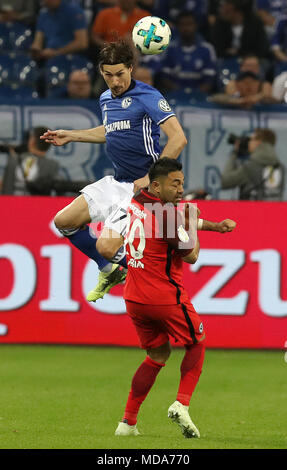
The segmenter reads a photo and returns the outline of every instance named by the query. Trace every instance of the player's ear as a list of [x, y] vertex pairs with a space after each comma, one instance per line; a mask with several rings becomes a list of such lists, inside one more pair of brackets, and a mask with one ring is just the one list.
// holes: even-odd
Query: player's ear
[[160, 189], [160, 183], [157, 181], [155, 180], [151, 182], [150, 185], [154, 192], [158, 193], [159, 195]]

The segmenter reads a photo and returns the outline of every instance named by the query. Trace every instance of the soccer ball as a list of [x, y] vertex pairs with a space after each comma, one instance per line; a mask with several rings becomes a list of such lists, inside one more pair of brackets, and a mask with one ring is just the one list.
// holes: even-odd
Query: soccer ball
[[150, 55], [159, 54], [168, 48], [171, 37], [171, 31], [169, 26], [166, 21], [158, 17], [154, 16], [146, 16], [138, 21], [135, 25], [132, 32], [132, 38], [134, 43], [136, 47], [141, 53]]

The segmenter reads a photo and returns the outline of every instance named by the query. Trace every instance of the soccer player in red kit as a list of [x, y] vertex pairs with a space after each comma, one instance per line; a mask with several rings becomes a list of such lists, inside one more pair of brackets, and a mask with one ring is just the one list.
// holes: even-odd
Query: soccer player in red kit
[[[181, 376], [176, 401], [168, 408], [168, 417], [179, 425], [185, 438], [200, 437], [199, 431], [190, 418], [188, 410], [191, 397], [201, 373], [205, 349], [205, 334], [202, 322], [191, 303], [183, 286], [182, 277], [183, 262], [195, 263], [199, 253], [199, 243], [196, 234], [197, 214], [195, 215], [193, 225], [189, 217], [189, 207], [186, 205], [185, 216], [178, 210], [177, 205], [182, 198], [184, 177], [181, 163], [176, 160], [163, 157], [153, 164], [149, 172], [150, 183], [148, 189], [144, 189], [134, 195], [128, 209], [128, 230], [126, 240], [128, 272], [124, 292], [127, 312], [134, 324], [142, 347], [147, 350], [147, 356], [134, 375], [123, 418], [114, 433], [119, 436], [136, 435], [140, 434], [136, 426], [139, 409], [154, 383], [157, 375], [164, 366], [171, 352], [169, 337], [171, 336], [185, 347], [185, 354], [180, 367]], [[228, 219], [224, 223], [228, 227], [225, 231], [232, 231], [236, 223]]]

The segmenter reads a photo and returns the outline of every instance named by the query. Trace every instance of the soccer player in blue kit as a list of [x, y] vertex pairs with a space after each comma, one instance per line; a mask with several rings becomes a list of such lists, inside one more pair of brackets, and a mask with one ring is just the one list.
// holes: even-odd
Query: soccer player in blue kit
[[[57, 213], [54, 220], [56, 227], [75, 246], [97, 263], [100, 271], [98, 286], [88, 294], [87, 299], [91, 302], [103, 297], [112, 287], [125, 279], [126, 271], [122, 267], [126, 267], [125, 250], [123, 245], [127, 222], [126, 210], [134, 192], [149, 185], [148, 171], [151, 165], [161, 157], [177, 158], [187, 143], [182, 127], [168, 103], [158, 90], [142, 82], [133, 79], [132, 74], [135, 58], [133, 47], [127, 41], [122, 40], [107, 44], [100, 52], [99, 61], [100, 72], [109, 88], [100, 97], [103, 124], [95, 128], [82, 130], [49, 130], [40, 137], [53, 145], [60, 146], [72, 142], [106, 143], [108, 155], [112, 162], [115, 172], [115, 176], [107, 176], [83, 188], [80, 195], [70, 204]], [[104, 227], [98, 241], [87, 223], [104, 221]], [[161, 152], [159, 145], [160, 129], [167, 137], [167, 143]]]

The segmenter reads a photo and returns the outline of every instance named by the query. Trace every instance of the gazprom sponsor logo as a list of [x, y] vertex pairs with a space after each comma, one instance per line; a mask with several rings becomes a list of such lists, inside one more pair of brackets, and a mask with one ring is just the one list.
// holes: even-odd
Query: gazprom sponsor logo
[[105, 125], [105, 130], [106, 134], [116, 131], [127, 130], [131, 128], [130, 120], [120, 120], [122, 121], [118, 121], [108, 124]]

